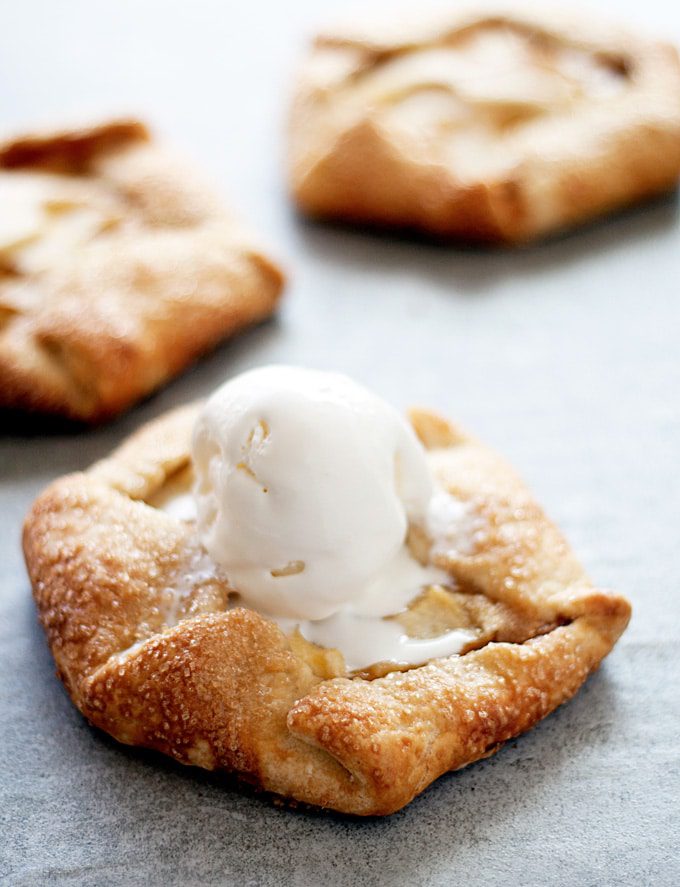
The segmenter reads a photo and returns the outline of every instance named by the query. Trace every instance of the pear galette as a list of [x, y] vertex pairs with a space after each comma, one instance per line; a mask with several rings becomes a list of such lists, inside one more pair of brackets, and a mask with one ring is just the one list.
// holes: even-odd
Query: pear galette
[[318, 36], [299, 78], [290, 127], [290, 176], [293, 195], [302, 211], [316, 217], [425, 231], [438, 237], [490, 243], [514, 243], [540, 237], [673, 187], [680, 176], [680, 65], [674, 47], [558, 9], [518, 11], [480, 5], [452, 10], [437, 18], [403, 21], [398, 17], [369, 26], [340, 29]]
[[150, 138], [145, 125], [133, 120], [119, 120], [84, 129], [31, 135], [0, 143], [0, 406], [39, 411], [90, 422], [106, 420], [167, 381], [219, 341], [251, 323], [264, 319], [274, 310], [282, 285], [282, 273], [259, 249], [200, 178]]
[[431, 638], [456, 627], [468, 630], [470, 640], [459, 653], [414, 667], [383, 661], [359, 672], [347, 672], [341, 652], [311, 644], [296, 631], [286, 632], [256, 611], [239, 606], [238, 592], [200, 546], [190, 512], [182, 515], [192, 482], [190, 438], [198, 408], [189, 405], [150, 423], [110, 456], [87, 471], [57, 480], [36, 501], [24, 525], [24, 551], [37, 605], [59, 673], [73, 701], [90, 722], [124, 743], [156, 749], [186, 764], [230, 772], [263, 789], [292, 799], [353, 814], [385, 814], [398, 810], [442, 774], [489, 755], [571, 697], [611, 649], [629, 620], [630, 606], [620, 595], [593, 587], [557, 528], [548, 520], [513, 470], [491, 451], [435, 415], [417, 410], [411, 417], [437, 483], [465, 509], [468, 538], [464, 544], [444, 526], [437, 545], [417, 533], [408, 541], [415, 554], [447, 571], [449, 582], [426, 588], [398, 618], [410, 637]]

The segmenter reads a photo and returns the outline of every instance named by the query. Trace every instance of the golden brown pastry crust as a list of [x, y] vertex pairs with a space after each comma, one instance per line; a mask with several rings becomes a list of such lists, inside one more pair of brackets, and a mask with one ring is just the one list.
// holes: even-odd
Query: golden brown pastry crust
[[[442, 238], [491, 243], [516, 243], [545, 235], [673, 187], [680, 176], [680, 66], [675, 48], [560, 9], [526, 11], [479, 4], [452, 10], [437, 19], [403, 22], [399, 19], [322, 34], [316, 40], [299, 78], [290, 124], [290, 182], [294, 197], [301, 210], [315, 217], [420, 230]], [[476, 59], [467, 81], [450, 69], [450, 61], [435, 61], [422, 76], [393, 76], [396, 66], [426, 50], [468, 51], [476, 39], [489, 37], [522, 41], [538, 76], [552, 65], [558, 70], [554, 94], [522, 103], [521, 96], [478, 96], [486, 81], [479, 70], [493, 60], [495, 47]], [[406, 127], [394, 113], [408, 101], [425, 116]], [[562, 104], [561, 88], [566, 98], [583, 86], [583, 94]], [[598, 75], [611, 75], [610, 90], [604, 89]], [[495, 88], [503, 89], [505, 77], [497, 71]], [[424, 101], [436, 105], [429, 117]], [[451, 112], [435, 110], [449, 101]]]
[[94, 724], [122, 742], [157, 749], [185, 763], [232, 772], [263, 789], [296, 800], [353, 814], [385, 814], [398, 810], [443, 773], [490, 754], [571, 697], [610, 650], [628, 622], [631, 607], [623, 597], [593, 587], [557, 529], [550, 523], [516, 475], [498, 456], [436, 416], [422, 411], [411, 414], [438, 479], [478, 514], [482, 528], [469, 555], [442, 554], [438, 560], [475, 599], [485, 599], [487, 609], [514, 613], [514, 623], [502, 618], [508, 638], [522, 625], [534, 628], [523, 643], [497, 642], [404, 672], [395, 671], [373, 680], [345, 677], [323, 680], [276, 625], [248, 608], [228, 608], [228, 584], [200, 566], [202, 556], [191, 526], [146, 503], [189, 462], [189, 438], [197, 406], [188, 406], [150, 423], [109, 457], [86, 472], [58, 479], [37, 499], [24, 525], [24, 551], [39, 613], [61, 677], [78, 709]]
[[59, 244], [49, 256], [25, 261], [20, 246], [0, 242], [0, 406], [53, 413], [88, 422], [107, 420], [164, 383], [225, 337], [272, 314], [284, 282], [280, 271], [256, 246], [242, 226], [233, 220], [206, 184], [152, 139], [143, 124], [133, 120], [120, 120], [85, 129], [32, 135], [0, 144], [0, 188], [12, 185], [27, 192], [41, 188], [40, 205], [47, 207], [45, 227], [89, 213], [95, 218], [76, 244]]

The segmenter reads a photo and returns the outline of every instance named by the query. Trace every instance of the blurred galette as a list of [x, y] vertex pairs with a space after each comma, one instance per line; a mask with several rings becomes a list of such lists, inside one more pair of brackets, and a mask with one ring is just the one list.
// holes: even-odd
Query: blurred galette
[[156, 389], [221, 340], [248, 325], [266, 318], [275, 308], [282, 285], [282, 274], [191, 167], [153, 140], [145, 126], [136, 120], [117, 120], [86, 128], [33, 134], [0, 143], [0, 406], [62, 415], [74, 420], [97, 422], [108, 419]]
[[320, 34], [301, 70], [290, 122], [290, 183], [297, 205], [310, 216], [423, 231], [441, 238], [491, 243], [518, 243], [582, 223], [603, 213], [672, 188], [680, 175], [680, 64], [674, 47], [561, 8], [520, 9], [480, 4], [454, 8], [437, 17], [418, 13], [417, 20], [403, 20], [396, 11], [366, 26], [354, 25]]

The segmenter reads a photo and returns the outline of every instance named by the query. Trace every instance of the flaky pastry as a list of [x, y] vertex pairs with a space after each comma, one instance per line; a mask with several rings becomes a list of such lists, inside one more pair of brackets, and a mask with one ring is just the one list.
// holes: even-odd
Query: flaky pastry
[[59, 414], [78, 420], [100, 421], [115, 415], [168, 380], [225, 337], [273, 312], [282, 286], [282, 273], [259, 249], [202, 180], [152, 139], [144, 125], [134, 120], [119, 120], [84, 129], [31, 135], [0, 144], [0, 406]]
[[680, 66], [675, 48], [560, 9], [522, 10], [477, 4], [448, 11], [440, 17], [403, 21], [395, 12], [389, 21], [327, 32], [317, 38], [299, 77], [290, 126], [290, 177], [292, 193], [301, 210], [315, 217], [419, 230], [441, 237], [473, 242], [516, 243], [543, 236], [673, 187], [680, 175]]
[[[238, 595], [200, 549], [194, 526], [157, 506], [164, 498], [191, 484], [190, 437], [197, 408], [189, 405], [150, 423], [110, 456], [87, 471], [59, 479], [38, 498], [24, 524], [24, 550], [37, 607], [61, 677], [73, 701], [90, 722], [122, 742], [159, 750], [186, 764], [232, 772], [255, 786], [291, 799], [356, 815], [385, 814], [398, 810], [442, 774], [489, 755], [571, 697], [610, 650], [628, 622], [631, 607], [623, 597], [593, 587], [555, 526], [547, 519], [512, 469], [490, 450], [430, 412], [414, 411], [411, 418], [438, 482], [467, 505], [475, 531], [467, 553], [439, 548], [430, 558], [452, 576], [452, 588], [431, 587], [399, 617], [408, 634], [427, 637], [458, 625], [475, 631], [476, 639], [460, 654], [411, 668], [383, 662], [359, 673], [346, 674], [341, 653], [312, 645], [296, 632], [288, 636], [272, 621], [238, 604]], [[413, 550], [427, 550], [427, 539], [412, 539]]]

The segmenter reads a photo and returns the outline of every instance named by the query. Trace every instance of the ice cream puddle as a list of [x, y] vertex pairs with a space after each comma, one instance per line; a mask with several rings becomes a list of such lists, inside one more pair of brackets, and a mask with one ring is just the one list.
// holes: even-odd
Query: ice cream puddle
[[[419, 563], [406, 543], [409, 528], [422, 527], [444, 551], [465, 550], [470, 522], [464, 505], [442, 491], [436, 491], [424, 450], [408, 422], [397, 410], [344, 375], [273, 365], [250, 371], [228, 381], [209, 398], [197, 419], [192, 448], [196, 529], [203, 548], [239, 593], [240, 603], [276, 621], [287, 634], [297, 630], [310, 642], [341, 651], [350, 670], [384, 661], [413, 665], [457, 653], [477, 636], [475, 630], [456, 628], [431, 638], [411, 638], [393, 616], [404, 611], [427, 587], [452, 585], [451, 576], [433, 565]], [[170, 489], [157, 506], [182, 519], [193, 519], [191, 504], [184, 491]]]

